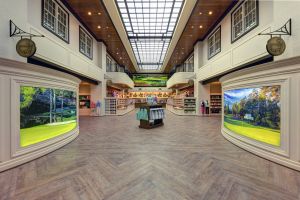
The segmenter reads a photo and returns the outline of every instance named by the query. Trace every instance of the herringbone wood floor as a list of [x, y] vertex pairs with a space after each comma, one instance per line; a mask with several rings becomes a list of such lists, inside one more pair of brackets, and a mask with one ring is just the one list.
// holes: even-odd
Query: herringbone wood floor
[[224, 139], [220, 132], [220, 117], [181, 117], [168, 113], [165, 122], [165, 126], [151, 130], [139, 129], [133, 112], [125, 116], [120, 117], [80, 118], [80, 135], [78, 139], [66, 146], [41, 158], [10, 170], [0, 173], [0, 199], [41, 200], [56, 199], [76, 200], [80, 199], [87, 200], [91, 199], [104, 200], [217, 200], [284, 200], [300, 199], [300, 173], [258, 157], [235, 146]]

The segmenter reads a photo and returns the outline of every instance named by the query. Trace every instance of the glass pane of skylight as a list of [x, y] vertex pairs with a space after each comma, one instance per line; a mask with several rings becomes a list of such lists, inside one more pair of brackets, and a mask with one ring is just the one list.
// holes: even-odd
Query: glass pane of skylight
[[136, 59], [141, 70], [158, 70], [161, 68], [164, 58], [172, 37], [184, 0], [115, 0], [117, 5], [130, 42], [134, 52]]

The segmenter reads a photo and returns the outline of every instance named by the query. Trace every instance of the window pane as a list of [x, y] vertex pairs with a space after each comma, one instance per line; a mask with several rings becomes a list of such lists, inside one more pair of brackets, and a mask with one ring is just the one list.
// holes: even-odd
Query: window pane
[[43, 23], [44, 27], [45, 27], [53, 32], [58, 36], [65, 40], [65, 41], [68, 40], [68, 15], [60, 6], [56, 1], [52, 0], [44, 0], [43, 15]]
[[247, 30], [249, 29], [256, 24], [256, 4], [255, 0], [249, 0], [245, 2], [245, 29]]
[[233, 13], [232, 18], [232, 38], [233, 40], [238, 38], [242, 36], [245, 32], [247, 32], [257, 25], [257, 5], [256, 7], [257, 0], [245, 0], [235, 12]]
[[243, 20], [242, 13], [242, 7], [241, 7], [234, 13], [233, 18], [233, 24], [234, 38], [236, 38], [242, 34], [243, 33], [242, 20]]

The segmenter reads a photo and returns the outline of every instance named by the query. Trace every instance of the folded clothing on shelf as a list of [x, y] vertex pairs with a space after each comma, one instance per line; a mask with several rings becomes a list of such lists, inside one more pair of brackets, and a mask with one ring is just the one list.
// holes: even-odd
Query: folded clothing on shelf
[[165, 118], [165, 113], [163, 108], [152, 108], [154, 109], [150, 109], [150, 120], [162, 119]]
[[136, 116], [137, 120], [148, 120], [148, 114], [147, 109], [143, 108], [140, 108], [138, 112], [137, 111]]

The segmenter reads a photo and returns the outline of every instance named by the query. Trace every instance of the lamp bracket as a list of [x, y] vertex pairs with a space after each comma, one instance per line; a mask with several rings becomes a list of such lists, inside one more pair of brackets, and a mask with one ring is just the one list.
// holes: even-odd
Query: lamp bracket
[[290, 35], [291, 37], [292, 31], [292, 24], [291, 17], [282, 27], [274, 31], [268, 33], [264, 33], [262, 32], [257, 35], [270, 35], [271, 37], [276, 36], [280, 36], [281, 38], [281, 35]]
[[43, 35], [37, 35], [29, 33], [21, 29], [11, 20], [10, 21], [10, 37], [22, 37], [20, 38], [27, 37], [31, 38], [34, 37], [46, 37]]

